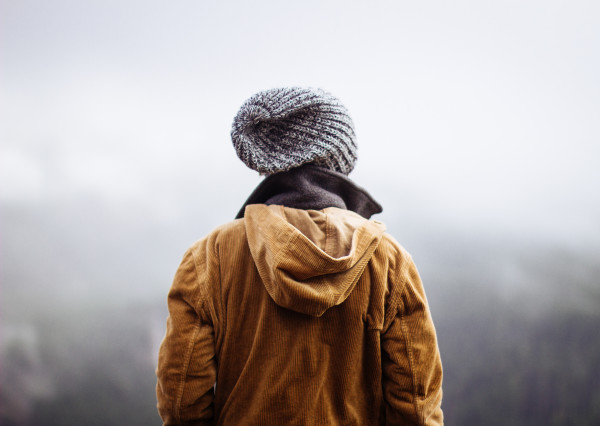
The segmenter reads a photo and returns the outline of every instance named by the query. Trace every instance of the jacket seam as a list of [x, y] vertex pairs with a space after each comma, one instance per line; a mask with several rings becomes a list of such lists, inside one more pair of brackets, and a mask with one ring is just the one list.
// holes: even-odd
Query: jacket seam
[[[209, 303], [210, 294], [213, 294], [213, 289], [208, 289], [204, 292], [198, 281], [198, 299], [196, 306], [196, 310], [199, 315], [202, 310], [202, 314], [209, 320], [214, 332], [215, 326], [211, 309], [207, 307]], [[224, 313], [223, 307], [224, 305], [222, 298], [221, 273], [222, 262], [219, 250], [214, 250], [217, 252], [218, 262], [218, 279], [217, 279], [219, 290], [218, 294], [219, 312]], [[223, 329], [225, 333], [226, 323], [226, 317], [223, 315], [217, 319], [219, 325], [219, 329]], [[198, 264], [196, 261], [196, 256], [193, 252], [195, 269], [196, 270], [197, 282], [199, 277]], [[208, 248], [205, 248], [205, 256], [207, 257], [206, 264], [207, 272], [209, 268], [208, 265], [208, 257], [212, 255], [208, 252]], [[216, 342], [218, 337], [215, 333], [214, 338], [215, 350], [216, 352]], [[198, 321], [202, 321], [202, 317], [200, 316]]]
[[[221, 270], [223, 263], [221, 260], [221, 255], [220, 250], [217, 250], [218, 262], [218, 280], [217, 278], [218, 286], [218, 296], [219, 309], [220, 315], [217, 321], [219, 325], [218, 330], [221, 336], [225, 336], [227, 328], [227, 316], [224, 309], [225, 304], [223, 300], [222, 281], [222, 270]], [[221, 341], [219, 337], [215, 333], [215, 353], [217, 349], [217, 340]], [[213, 333], [214, 331], [214, 323], [213, 325]]]
[[331, 249], [330, 245], [331, 237], [332, 231], [331, 233], [330, 218], [326, 213], [325, 218], [325, 251], [328, 255], [329, 254], [331, 253]]
[[177, 420], [181, 420], [182, 403], [188, 371], [196, 340], [200, 330], [200, 321], [202, 320], [199, 314], [201, 309], [204, 310], [201, 306], [205, 300], [203, 296], [199, 279], [197, 257], [194, 250], [190, 250], [194, 266], [196, 288], [197, 294], [193, 307], [198, 318], [194, 326], [194, 331], [191, 337], [184, 359], [184, 363], [181, 374], [179, 387], [176, 400], [176, 416]]
[[[388, 306], [390, 307], [390, 313], [389, 318], [384, 310], [384, 318], [382, 326], [382, 333], [386, 333], [391, 326], [394, 316], [398, 314], [399, 310], [398, 306], [400, 297], [404, 290], [405, 284], [404, 280], [400, 278], [399, 280], [397, 277], [396, 281], [402, 289], [400, 290], [396, 290], [396, 286], [392, 282], [392, 288], [390, 288], [390, 293]], [[386, 267], [389, 268], [389, 263]]]
[[[408, 356], [412, 385], [413, 406], [415, 411], [415, 416], [417, 420], [419, 425], [423, 424], [420, 420], [417, 403], [417, 389], [413, 355], [412, 353], [408, 331], [408, 329], [405, 320], [404, 309], [399, 310], [401, 322], [401, 326], [404, 337], [406, 350]], [[402, 293], [403, 295], [406, 291], [406, 286], [403, 286]]]
[[175, 411], [175, 416], [178, 421], [181, 421], [182, 402], [185, 385], [190, 362], [193, 349], [195, 345], [195, 341], [200, 329], [199, 323], [196, 323], [192, 337], [189, 342], [188, 347], [184, 360], [184, 365], [181, 372], [180, 383], [176, 400]]
[[198, 316], [201, 309], [205, 315], [208, 314], [205, 309], [206, 297], [203, 293], [201, 285], [199, 281], [199, 277], [198, 264], [196, 255], [192, 250], [192, 254], [194, 262], [194, 266], [196, 275], [196, 279], [195, 279], [197, 286], [196, 286], [198, 294], [197, 296], [197, 300], [195, 301], [194, 308]]

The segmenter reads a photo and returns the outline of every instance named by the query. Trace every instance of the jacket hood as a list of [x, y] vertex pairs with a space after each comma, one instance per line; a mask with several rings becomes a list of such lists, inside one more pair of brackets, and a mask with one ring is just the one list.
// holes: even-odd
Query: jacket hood
[[340, 304], [350, 295], [382, 237], [385, 227], [382, 223], [366, 219], [351, 211], [331, 207], [320, 210], [302, 210], [275, 205], [253, 204], [245, 207], [244, 222], [250, 251], [264, 285], [271, 298], [281, 307], [317, 317], [323, 315], [327, 309]]

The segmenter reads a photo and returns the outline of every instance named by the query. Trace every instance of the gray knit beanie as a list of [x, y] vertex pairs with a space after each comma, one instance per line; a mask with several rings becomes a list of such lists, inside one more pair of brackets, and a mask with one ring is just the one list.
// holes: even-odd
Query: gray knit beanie
[[348, 112], [338, 99], [323, 90], [318, 89], [293, 87], [272, 89], [257, 93], [243, 104], [234, 119], [231, 133], [232, 141], [238, 156], [248, 167], [262, 174], [270, 174], [291, 169], [306, 163], [312, 163], [347, 175], [352, 171], [357, 157], [354, 127]]

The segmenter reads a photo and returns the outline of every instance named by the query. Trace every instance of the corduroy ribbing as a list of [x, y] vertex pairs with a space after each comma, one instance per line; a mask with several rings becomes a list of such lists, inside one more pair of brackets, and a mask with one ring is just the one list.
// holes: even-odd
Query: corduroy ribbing
[[[345, 300], [328, 308], [319, 317], [281, 307], [268, 292], [254, 256], [263, 255], [288, 269], [288, 279], [306, 275], [305, 262], [316, 262], [327, 270], [339, 260], [351, 267], [365, 260], [355, 251], [367, 252], [375, 240], [368, 232], [361, 237], [356, 233], [367, 220], [351, 212], [334, 208], [319, 212], [298, 212], [293, 209], [282, 210], [289, 224], [299, 220], [315, 220], [308, 224], [297, 224], [302, 234], [286, 230], [286, 221], [280, 221], [281, 206], [269, 206], [268, 210], [277, 218], [259, 209], [254, 211], [262, 220], [237, 220], [218, 228], [191, 248], [185, 255], [169, 295], [169, 319], [167, 336], [161, 347], [158, 370], [158, 405], [165, 424], [185, 423], [227, 425], [373, 425], [396, 424], [443, 425], [441, 407], [441, 363], [434, 329], [421, 281], [411, 258], [393, 238], [383, 232]], [[268, 235], [257, 251], [248, 235], [249, 225]], [[321, 294], [311, 290], [298, 295], [298, 305]], [[321, 251], [316, 255], [310, 251], [308, 241], [312, 241]], [[298, 252], [288, 251], [285, 247], [300, 247]]]

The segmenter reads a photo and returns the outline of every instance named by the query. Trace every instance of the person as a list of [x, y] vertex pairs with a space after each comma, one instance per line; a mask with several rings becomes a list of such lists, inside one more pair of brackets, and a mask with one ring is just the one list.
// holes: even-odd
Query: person
[[261, 91], [245, 102], [234, 119], [231, 135], [238, 157], [249, 167], [266, 176], [250, 196], [234, 220], [215, 229], [186, 252], [169, 291], [167, 329], [159, 351], [157, 391], [158, 411], [165, 425], [188, 424], [251, 425], [442, 425], [442, 365], [435, 331], [422, 283], [411, 256], [385, 229], [384, 224], [369, 218], [383, 209], [367, 192], [348, 178], [357, 160], [354, 125], [345, 107], [332, 95], [320, 89], [291, 87]]

